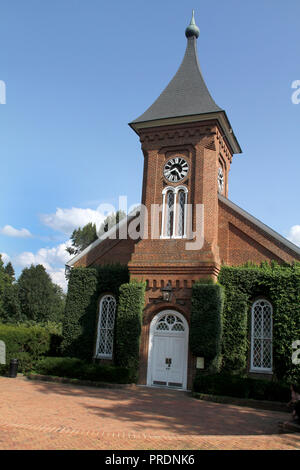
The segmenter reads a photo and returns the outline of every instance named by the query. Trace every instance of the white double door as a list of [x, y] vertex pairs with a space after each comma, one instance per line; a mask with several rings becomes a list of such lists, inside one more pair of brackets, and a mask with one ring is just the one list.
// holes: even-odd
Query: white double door
[[185, 336], [166, 335], [160, 334], [158, 335], [154, 335], [153, 339], [152, 354], [152, 385], [162, 385], [171, 387], [186, 388], [186, 364], [187, 360], [186, 347], [186, 340]]

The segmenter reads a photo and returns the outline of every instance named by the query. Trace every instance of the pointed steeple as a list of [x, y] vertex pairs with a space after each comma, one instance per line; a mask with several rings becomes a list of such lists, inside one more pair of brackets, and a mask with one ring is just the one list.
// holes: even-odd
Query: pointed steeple
[[221, 111], [212, 98], [203, 79], [198, 59], [197, 50], [197, 38], [200, 32], [196, 25], [193, 12], [191, 21], [185, 32], [187, 39], [187, 45], [185, 55], [181, 64], [176, 74], [168, 85], [154, 103], [140, 116], [132, 123], [142, 122], [173, 117], [183, 116]]
[[[187, 38], [187, 46], [183, 60], [176, 74], [154, 103], [141, 115], [129, 124], [136, 132], [143, 127], [148, 127], [157, 122], [163, 120], [172, 120], [176, 118], [177, 122], [185, 117], [193, 117], [198, 120], [198, 116], [205, 116], [213, 114], [223, 114], [222, 120], [226, 122], [226, 134], [230, 129], [229, 122], [225, 112], [215, 102], [211, 96], [203, 78], [198, 59], [197, 50], [197, 38], [199, 37], [200, 31], [196, 24], [193, 11], [191, 22], [184, 32]], [[234, 153], [240, 153], [241, 150], [237, 141], [235, 143]]]

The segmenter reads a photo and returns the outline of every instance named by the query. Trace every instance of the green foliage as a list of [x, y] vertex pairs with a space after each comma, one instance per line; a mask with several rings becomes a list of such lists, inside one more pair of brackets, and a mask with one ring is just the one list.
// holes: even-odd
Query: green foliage
[[118, 365], [137, 371], [139, 362], [139, 354], [140, 340], [145, 291], [145, 283], [131, 282], [120, 287], [120, 294], [117, 314], [115, 336], [115, 360]]
[[4, 269], [4, 272], [8, 275], [11, 280], [11, 282], [14, 282], [15, 280], [15, 272], [11, 262], [8, 262]]
[[98, 232], [99, 236], [103, 235], [104, 233], [108, 231], [117, 224], [125, 217], [126, 217], [126, 213], [124, 211], [120, 210], [106, 217], [104, 221], [101, 225]]
[[5, 268], [0, 255], [0, 322], [16, 321], [20, 321], [22, 317], [21, 316], [20, 305], [19, 301], [18, 288], [14, 281], [14, 271], [11, 263], [8, 263]]
[[3, 305], [3, 295], [5, 286], [8, 280], [8, 277], [4, 269], [4, 262], [3, 264], [1, 253], [0, 256], [0, 320], [4, 315], [5, 313]]
[[242, 291], [238, 296], [228, 287], [226, 290], [226, 296], [225, 307], [223, 313], [223, 330], [222, 345], [223, 369], [229, 371], [243, 371], [246, 367], [248, 346], [247, 331], [248, 326], [247, 323], [248, 319], [247, 314], [248, 308], [247, 301], [247, 297]]
[[273, 307], [273, 359], [274, 371], [277, 379], [289, 382], [298, 382], [300, 378], [300, 365], [294, 365], [291, 360], [292, 352], [292, 342], [300, 338], [300, 266], [298, 262], [291, 266], [287, 265], [281, 266], [274, 262], [270, 264], [264, 263], [259, 266], [251, 264], [241, 267], [222, 267], [218, 281], [225, 287], [226, 299], [224, 307], [223, 363], [224, 370], [240, 370], [245, 369], [250, 346], [247, 340], [247, 325], [249, 332], [251, 321], [251, 306], [257, 298], [263, 297], [270, 301]]
[[51, 333], [42, 327], [37, 325], [32, 326], [0, 324], [0, 340], [4, 341], [6, 346], [6, 365], [0, 365], [0, 374], [5, 374], [9, 368], [10, 359], [15, 358], [19, 360], [19, 372], [24, 372], [32, 368], [34, 362], [49, 351], [51, 340]]
[[63, 323], [63, 333], [62, 352], [64, 356], [70, 356], [88, 360], [92, 358], [94, 350], [96, 337], [96, 331], [99, 309], [99, 299], [102, 294], [107, 293], [113, 294], [118, 301], [119, 292], [119, 288], [121, 284], [128, 282], [129, 278], [128, 270], [127, 266], [123, 266], [116, 264], [86, 268], [74, 268], [71, 270], [66, 303], [66, 308]]
[[193, 389], [196, 392], [214, 395], [263, 400], [276, 401], [288, 403], [290, 399], [290, 390], [288, 385], [278, 382], [234, 375], [227, 373], [212, 374], [206, 375], [200, 372], [197, 372]]
[[65, 300], [64, 295], [61, 288], [52, 282], [44, 267], [42, 265], [32, 266], [29, 268], [25, 268], [22, 272], [18, 280], [19, 296], [21, 307], [22, 318], [28, 320], [32, 320], [41, 322], [46, 321], [54, 321], [59, 322], [62, 318], [64, 310]]
[[52, 302], [51, 303], [51, 307], [48, 312], [48, 314], [44, 320], [44, 322], [57, 323], [63, 322], [62, 321], [64, 314], [65, 309], [66, 295], [63, 291], [63, 290], [59, 285], [55, 284], [52, 281], [53, 295], [51, 298]]
[[75, 255], [81, 252], [98, 238], [97, 236], [96, 225], [92, 223], [88, 223], [82, 228], [75, 229], [71, 235], [72, 245], [71, 247], [67, 247], [66, 250], [70, 255]]
[[224, 301], [224, 288], [218, 284], [212, 283], [208, 284], [200, 283], [193, 284], [192, 295], [191, 322], [190, 333], [190, 346], [192, 353], [196, 356], [204, 357], [206, 362], [210, 367], [217, 368], [220, 366], [221, 343], [222, 331], [222, 317]]
[[4, 323], [16, 323], [22, 321], [23, 317], [22, 316], [20, 303], [19, 298], [19, 291], [18, 284], [14, 283], [7, 283], [4, 289], [2, 300], [3, 311], [0, 320]]
[[64, 358], [56, 357], [46, 357], [37, 362], [34, 367], [34, 372], [38, 374], [78, 379], [83, 380], [96, 381], [114, 383], [131, 383], [132, 379], [132, 375], [130, 370], [123, 367], [119, 367], [111, 365], [101, 365], [96, 363], [92, 364], [76, 358], [62, 357]]

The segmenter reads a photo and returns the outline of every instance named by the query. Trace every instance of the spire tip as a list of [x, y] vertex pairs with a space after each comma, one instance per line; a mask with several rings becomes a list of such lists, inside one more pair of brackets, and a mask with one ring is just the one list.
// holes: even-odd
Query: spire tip
[[192, 10], [192, 17], [189, 26], [186, 28], [185, 33], [185, 34], [187, 38], [194, 37], [198, 38], [200, 33], [200, 31], [195, 22], [194, 14], [194, 10]]

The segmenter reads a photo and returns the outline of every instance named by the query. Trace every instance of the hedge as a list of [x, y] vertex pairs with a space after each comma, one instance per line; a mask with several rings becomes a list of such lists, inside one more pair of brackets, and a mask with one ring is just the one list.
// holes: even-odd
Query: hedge
[[193, 284], [192, 293], [191, 324], [190, 331], [190, 346], [192, 353], [196, 356], [204, 357], [206, 366], [218, 368], [220, 363], [222, 328], [222, 319], [224, 300], [224, 288], [218, 284], [205, 284], [202, 282]]
[[218, 279], [219, 283], [224, 286], [226, 299], [224, 306], [224, 330], [222, 346], [223, 362], [223, 370], [240, 371], [246, 368], [247, 360], [250, 354], [250, 345], [248, 334], [251, 324], [251, 307], [256, 298], [263, 297], [270, 301], [273, 307], [273, 366], [276, 380], [295, 383], [300, 382], [300, 365], [292, 364], [292, 343], [300, 338], [300, 264], [288, 265], [281, 266], [273, 262], [271, 264], [263, 263], [259, 266], [249, 264], [242, 267], [222, 267]]
[[131, 383], [133, 380], [133, 375], [131, 371], [127, 368], [110, 365], [91, 364], [77, 358], [46, 357], [38, 361], [33, 367], [33, 371], [38, 374], [86, 380], [114, 383]]
[[10, 360], [14, 358], [19, 360], [18, 372], [25, 372], [33, 367], [34, 362], [44, 355], [50, 350], [51, 342], [51, 333], [44, 327], [36, 325], [32, 326], [0, 324], [0, 340], [4, 341], [6, 348], [6, 365], [0, 365], [0, 374], [2, 375], [8, 372]]
[[139, 354], [140, 340], [145, 291], [145, 283], [131, 282], [121, 286], [120, 291], [119, 303], [117, 313], [115, 336], [115, 360], [117, 365], [129, 368], [137, 372], [139, 361]]
[[63, 323], [63, 339], [61, 349], [64, 356], [76, 357], [85, 360], [89, 360], [92, 358], [96, 339], [97, 315], [99, 308], [98, 304], [100, 295], [107, 292], [112, 293], [118, 301], [119, 293], [119, 287], [130, 280], [127, 266], [116, 264], [114, 265], [109, 265], [86, 268], [81, 267], [72, 269], [70, 275], [65, 313]]
[[226, 373], [212, 374], [206, 375], [198, 371], [194, 382], [193, 391], [196, 392], [214, 395], [262, 400], [277, 401], [287, 403], [290, 401], [290, 390], [289, 386], [283, 383], [268, 380], [232, 375]]

